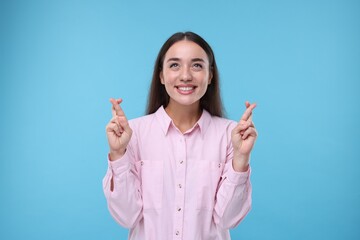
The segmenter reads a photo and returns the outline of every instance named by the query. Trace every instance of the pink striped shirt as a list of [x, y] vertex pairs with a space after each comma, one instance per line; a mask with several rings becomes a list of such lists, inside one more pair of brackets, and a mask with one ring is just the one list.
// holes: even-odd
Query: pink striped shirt
[[[124, 156], [120, 159], [113, 161], [108, 161], [108, 170], [103, 180], [103, 187], [110, 213], [117, 222], [124, 227], [130, 229], [129, 240], [168, 240], [172, 239], [195, 240], [223, 240], [230, 239], [229, 229], [237, 226], [250, 210], [251, 206], [251, 198], [250, 169], [246, 172], [235, 172], [232, 166], [233, 151], [231, 141], [231, 130], [236, 126], [236, 122], [222, 118], [212, 116], [204, 110], [199, 120], [191, 129], [184, 133], [180, 133], [162, 106], [155, 113], [129, 121], [133, 134]], [[111, 177], [114, 179], [114, 190], [110, 190]]]

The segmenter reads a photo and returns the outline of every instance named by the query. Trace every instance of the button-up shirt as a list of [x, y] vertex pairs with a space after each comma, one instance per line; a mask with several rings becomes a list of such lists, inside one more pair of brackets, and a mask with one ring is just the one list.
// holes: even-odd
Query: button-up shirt
[[[168, 240], [172, 239], [195, 240], [221, 240], [230, 239], [229, 229], [237, 226], [250, 210], [251, 200], [250, 167], [247, 172], [237, 172], [232, 168], [233, 150], [231, 140], [231, 130], [238, 124], [231, 120], [212, 116], [204, 110], [198, 122], [190, 129], [183, 134], [176, 126], [161, 106], [155, 113], [128, 121], [133, 133], [126, 151], [122, 158], [112, 161], [108, 161], [108, 170], [103, 180], [103, 187], [110, 213], [117, 222], [124, 227], [130, 229], [129, 240]], [[113, 190], [111, 186], [111, 179], [113, 179]]]

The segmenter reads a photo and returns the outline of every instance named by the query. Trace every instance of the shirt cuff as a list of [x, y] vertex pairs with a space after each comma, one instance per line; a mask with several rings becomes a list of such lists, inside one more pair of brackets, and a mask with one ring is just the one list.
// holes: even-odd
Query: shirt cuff
[[126, 151], [124, 155], [120, 158], [116, 160], [110, 161], [110, 156], [108, 153], [108, 168], [112, 170], [113, 174], [118, 175], [130, 169], [131, 164], [130, 159], [128, 155], [128, 151]]
[[245, 183], [248, 181], [251, 174], [251, 167], [249, 166], [247, 171], [245, 172], [238, 172], [234, 170], [232, 164], [229, 165], [231, 165], [228, 172], [227, 177], [230, 182], [236, 185], [240, 185]]

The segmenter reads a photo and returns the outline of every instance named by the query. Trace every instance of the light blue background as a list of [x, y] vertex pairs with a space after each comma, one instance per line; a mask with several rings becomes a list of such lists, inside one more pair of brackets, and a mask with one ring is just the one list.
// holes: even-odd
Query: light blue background
[[111, 117], [109, 97], [120, 97], [124, 99], [123, 107], [129, 119], [143, 115], [153, 65], [157, 52], [165, 40], [176, 31], [192, 30], [200, 34], [214, 47], [221, 75], [222, 94], [229, 118], [237, 120], [244, 110], [244, 100], [256, 101], [258, 105], [254, 117], [259, 136], [252, 158], [253, 209], [244, 221], [232, 233], [233, 239], [274, 239], [278, 240], [299, 239], [360, 239], [360, 129], [359, 125], [360, 55], [360, 2], [348, 0], [306, 1], [267, 0], [241, 1], [102, 1], [1, 1], [0, 6], [0, 90], [1, 127], [0, 164], [0, 239], [126, 239], [127, 231], [116, 224], [108, 213], [101, 183], [107, 167], [106, 156], [108, 149], [105, 134], [105, 126]]

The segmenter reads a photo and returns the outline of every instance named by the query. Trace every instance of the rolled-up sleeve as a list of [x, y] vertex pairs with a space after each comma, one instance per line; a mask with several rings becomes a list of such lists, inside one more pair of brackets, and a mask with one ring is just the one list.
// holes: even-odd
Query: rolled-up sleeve
[[216, 194], [216, 200], [213, 214], [215, 222], [220, 228], [225, 229], [233, 228], [237, 226], [245, 217], [251, 209], [252, 199], [252, 188], [250, 180], [251, 170], [250, 165], [246, 172], [236, 172], [233, 168], [232, 162], [233, 158], [233, 150], [231, 142], [231, 131], [236, 123], [233, 123], [228, 130], [228, 143], [227, 158], [224, 170], [219, 183], [218, 190]]
[[103, 189], [108, 205], [109, 210], [114, 219], [121, 225], [126, 228], [133, 228], [142, 217], [142, 197], [139, 176], [136, 170], [135, 164], [134, 155], [129, 146], [123, 157], [117, 160], [113, 161], [108, 160], [108, 168], [105, 176], [103, 179]]
[[232, 164], [227, 168], [229, 168], [228, 172], [223, 175], [223, 179], [218, 190], [217, 195], [217, 199], [214, 210], [214, 218], [215, 222], [220, 227], [224, 229], [234, 228], [241, 222], [250, 210], [252, 201], [251, 197], [252, 187], [251, 189], [250, 176], [251, 168], [249, 167], [248, 171], [240, 173], [233, 171]]

